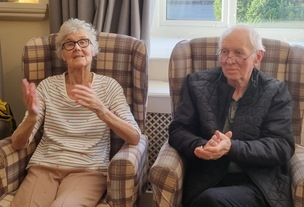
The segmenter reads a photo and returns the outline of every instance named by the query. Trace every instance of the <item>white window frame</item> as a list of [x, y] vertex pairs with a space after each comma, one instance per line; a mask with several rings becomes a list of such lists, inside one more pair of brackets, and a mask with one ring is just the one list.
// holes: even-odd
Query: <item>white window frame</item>
[[[156, 0], [155, 10], [154, 17], [152, 25], [151, 36], [157, 38], [179, 38], [186, 39], [198, 37], [211, 36], [220, 36], [223, 31], [228, 27], [236, 24], [236, 14], [237, 0], [223, 0], [222, 11], [223, 9], [222, 20], [220, 21], [190, 21], [170, 20], [166, 20], [166, 0]], [[288, 42], [304, 42], [304, 25], [300, 28], [291, 29], [281, 28], [256, 28], [262, 37], [269, 38], [277, 39]]]
[[[191, 27], [198, 27], [202, 26], [203, 27], [226, 27], [232, 23], [233, 22], [235, 22], [234, 18], [227, 18], [230, 16], [235, 16], [235, 11], [233, 8], [234, 3], [236, 6], [236, 0], [223, 1], [223, 3], [222, 7], [224, 12], [223, 11], [222, 20], [220, 21], [201, 21], [197, 20], [193, 21], [173, 20], [167, 20], [166, 17], [166, 13], [167, 7], [166, 0], [162, 0], [158, 3], [160, 3], [159, 9], [160, 13], [160, 17], [159, 21], [161, 26], [178, 26], [187, 25]], [[227, 9], [230, 8], [232, 9]]]
[[34, 21], [40, 21], [46, 18], [47, 12], [47, 10], [48, 0], [41, 0], [37, 3], [29, 3], [31, 2], [25, 3], [19, 3], [19, 1], [15, 0], [11, 0], [8, 2], [0, 2], [0, 20], [6, 20], [21, 21], [25, 20]]

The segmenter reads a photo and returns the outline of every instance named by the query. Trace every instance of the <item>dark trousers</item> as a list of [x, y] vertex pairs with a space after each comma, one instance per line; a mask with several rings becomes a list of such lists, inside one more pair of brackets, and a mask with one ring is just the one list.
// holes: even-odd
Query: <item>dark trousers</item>
[[269, 207], [269, 205], [265, 199], [262, 193], [250, 180], [245, 174], [239, 173], [232, 174], [228, 174], [223, 178], [221, 182], [214, 187], [209, 188], [201, 193], [197, 196], [195, 198], [192, 203], [189, 207]]

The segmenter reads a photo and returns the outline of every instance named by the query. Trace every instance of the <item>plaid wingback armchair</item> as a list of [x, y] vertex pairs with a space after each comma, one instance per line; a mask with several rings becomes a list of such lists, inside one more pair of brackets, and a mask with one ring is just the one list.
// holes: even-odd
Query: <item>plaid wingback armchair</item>
[[[263, 44], [267, 50], [259, 68], [266, 73], [286, 82], [288, 86], [293, 99], [293, 126], [294, 136], [296, 143], [296, 151], [290, 162], [292, 181], [292, 187], [294, 206], [299, 207], [304, 206], [304, 149], [300, 144], [304, 144], [304, 127], [303, 123], [304, 107], [304, 47], [290, 44], [276, 40], [268, 39], [263, 39]], [[187, 74], [209, 68], [219, 66], [216, 55], [218, 41], [218, 37], [209, 37], [205, 38], [197, 38], [187, 41], [180, 41], [173, 49], [169, 63], [169, 81], [172, 112], [173, 117], [180, 99], [180, 95], [182, 83]], [[150, 180], [153, 192], [153, 206], [168, 207], [177, 207], [181, 206], [183, 177], [184, 173], [184, 164], [182, 159], [174, 149], [166, 142], [162, 147], [156, 160], [150, 170]]]
[[[112, 77], [120, 83], [124, 91], [127, 101], [136, 120], [143, 133], [145, 132], [146, 107], [148, 87], [148, 58], [145, 43], [130, 36], [107, 33], [99, 33], [97, 38], [100, 46], [100, 51], [97, 56], [93, 61], [92, 71], [101, 74]], [[108, 170], [107, 196], [100, 203], [97, 207], [106, 206], [136, 206], [140, 195], [145, 192], [147, 186], [148, 168], [148, 140], [145, 135], [141, 136], [140, 142], [137, 146], [124, 144], [125, 143], [113, 133], [111, 135], [111, 159]], [[0, 206], [3, 207], [9, 206], [14, 195], [25, 175], [25, 169], [30, 158], [40, 140], [42, 131], [35, 135], [35, 141], [26, 148], [19, 151], [14, 151], [11, 145], [11, 141], [10, 137], [0, 141], [0, 196]], [[56, 33], [51, 35], [30, 39], [25, 45], [22, 58], [24, 77], [37, 84], [46, 77], [62, 73], [67, 70], [62, 60], [57, 57], [55, 51], [55, 41]]]

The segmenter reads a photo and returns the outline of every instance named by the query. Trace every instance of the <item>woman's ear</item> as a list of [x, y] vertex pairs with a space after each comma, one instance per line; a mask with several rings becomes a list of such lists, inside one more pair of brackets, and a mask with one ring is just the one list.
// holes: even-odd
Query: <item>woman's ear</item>
[[94, 49], [92, 48], [94, 47], [91, 47], [92, 57], [95, 57], [97, 55]]
[[66, 62], [66, 60], [64, 56], [64, 52], [62, 52], [61, 55], [62, 60], [65, 62]]

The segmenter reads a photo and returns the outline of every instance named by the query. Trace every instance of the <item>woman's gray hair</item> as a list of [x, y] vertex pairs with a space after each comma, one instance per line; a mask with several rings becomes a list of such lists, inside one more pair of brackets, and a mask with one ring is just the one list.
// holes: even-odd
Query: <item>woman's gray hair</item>
[[58, 57], [62, 58], [62, 45], [64, 42], [66, 37], [71, 34], [76, 32], [81, 31], [86, 33], [92, 45], [92, 48], [95, 55], [97, 55], [99, 51], [99, 43], [97, 42], [96, 35], [97, 35], [96, 31], [92, 25], [82, 20], [77, 19], [75, 18], [71, 18], [63, 23], [61, 26], [59, 31], [56, 37], [55, 43], [56, 47], [56, 52], [58, 56]]
[[244, 25], [236, 25], [227, 29], [222, 35], [219, 40], [218, 45], [218, 52], [222, 51], [221, 50], [222, 43], [223, 39], [233, 31], [236, 30], [247, 30], [251, 44], [252, 44], [253, 50], [258, 51], [265, 51], [265, 48], [262, 42], [262, 39], [260, 35], [256, 30], [251, 27]]

